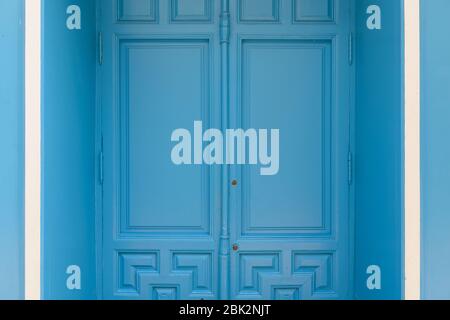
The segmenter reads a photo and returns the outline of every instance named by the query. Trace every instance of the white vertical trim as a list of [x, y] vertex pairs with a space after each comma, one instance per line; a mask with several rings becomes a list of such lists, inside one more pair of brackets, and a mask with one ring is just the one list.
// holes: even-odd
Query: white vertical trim
[[40, 101], [41, 89], [40, 79], [41, 51], [41, 0], [25, 0], [25, 64], [25, 299], [30, 300], [39, 300], [41, 297], [41, 272], [40, 268], [41, 264], [40, 257], [41, 248], [40, 199], [40, 187], [41, 129]]
[[420, 210], [421, 206], [420, 183], [420, 0], [405, 0], [404, 4], [405, 18], [405, 299], [410, 300], [419, 300], [421, 296], [421, 224]]

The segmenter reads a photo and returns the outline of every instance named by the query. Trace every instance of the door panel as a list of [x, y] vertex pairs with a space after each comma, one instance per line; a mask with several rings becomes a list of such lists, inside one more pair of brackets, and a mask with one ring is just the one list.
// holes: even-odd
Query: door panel
[[[175, 167], [167, 157], [171, 152], [171, 144], [166, 142], [175, 128], [188, 128], [192, 126], [192, 119], [201, 119], [208, 125], [209, 91], [209, 41], [190, 40], [120, 39], [120, 69], [121, 122], [122, 180], [121, 186], [125, 189], [122, 195], [121, 224], [121, 234], [140, 234], [149, 237], [163, 235], [167, 236], [210, 235], [209, 186], [209, 172], [208, 168], [184, 167]], [[177, 201], [171, 201], [175, 195]], [[177, 180], [167, 180], [171, 177]], [[174, 114], [178, 115], [173, 119]]]
[[270, 177], [260, 175], [259, 169], [244, 169], [248, 176], [244, 177], [246, 190], [243, 199], [242, 234], [259, 236], [330, 234], [330, 211], [328, 207], [330, 194], [330, 80], [331, 53], [329, 41], [313, 41], [301, 39], [274, 39], [255, 40], [245, 39], [241, 41], [242, 60], [240, 64], [242, 71], [242, 121], [245, 128], [279, 128], [282, 136], [280, 147], [282, 151], [282, 165], [278, 174]]
[[217, 126], [221, 117], [213, 111], [218, 108], [218, 53], [219, 41], [216, 36], [218, 27], [214, 20], [211, 3], [204, 6], [198, 1], [103, 0], [101, 4], [104, 47], [104, 60], [100, 71], [102, 87], [101, 96], [104, 158], [102, 276], [103, 297], [109, 299], [217, 299], [218, 255], [218, 238], [220, 207], [213, 195], [220, 192], [220, 170], [204, 166], [177, 166], [172, 163], [170, 155], [173, 146], [170, 140], [173, 131], [178, 128], [191, 128], [194, 121], [201, 120], [205, 127]]
[[[109, 299], [262, 299], [349, 298], [350, 251], [347, 164], [351, 68], [348, 62], [348, 36], [351, 29], [349, 0], [101, 0], [101, 9], [104, 59], [99, 69], [104, 167], [101, 250], [103, 297]], [[280, 129], [280, 170], [276, 176], [261, 176], [259, 166], [175, 166], [171, 160], [171, 133], [178, 128], [192, 129], [194, 121], [202, 120], [204, 128], [233, 128]], [[231, 186], [231, 180], [238, 180], [237, 186]]]
[[231, 12], [238, 12], [233, 22], [230, 46], [231, 86], [230, 127], [250, 128], [274, 128], [280, 130], [280, 167], [278, 175], [261, 177], [259, 167], [231, 167], [230, 177], [239, 181], [238, 186], [230, 190], [230, 222], [231, 242], [237, 250], [231, 252], [230, 297], [234, 299], [338, 299], [351, 297], [350, 228], [348, 172], [350, 84], [351, 74], [348, 46], [351, 29], [350, 0], [273, 0], [261, 1], [241, 0], [231, 2]]

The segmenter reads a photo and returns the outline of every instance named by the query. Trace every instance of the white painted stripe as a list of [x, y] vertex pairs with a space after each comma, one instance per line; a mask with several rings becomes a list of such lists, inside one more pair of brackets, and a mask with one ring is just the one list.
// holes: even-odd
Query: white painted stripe
[[40, 253], [41, 235], [40, 212], [40, 181], [41, 135], [41, 120], [40, 109], [41, 91], [40, 76], [41, 54], [41, 7], [40, 0], [25, 0], [25, 36], [26, 40], [25, 47], [25, 139], [25, 298], [28, 300], [39, 300], [41, 297], [41, 265]]
[[420, 213], [421, 202], [420, 191], [420, 0], [405, 0], [404, 4], [405, 14], [405, 299], [410, 300], [419, 300], [421, 296], [420, 280], [421, 270], [421, 229], [420, 224], [421, 220]]

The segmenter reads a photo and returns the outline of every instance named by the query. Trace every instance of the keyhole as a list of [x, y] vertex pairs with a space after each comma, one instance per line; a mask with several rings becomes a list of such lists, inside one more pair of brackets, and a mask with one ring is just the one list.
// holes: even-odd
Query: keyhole
[[238, 185], [238, 181], [236, 180], [232, 180], [232, 183], [231, 183], [233, 187], [236, 187]]
[[239, 250], [239, 246], [237, 244], [233, 244], [232, 249], [233, 247], [233, 251], [238, 251]]

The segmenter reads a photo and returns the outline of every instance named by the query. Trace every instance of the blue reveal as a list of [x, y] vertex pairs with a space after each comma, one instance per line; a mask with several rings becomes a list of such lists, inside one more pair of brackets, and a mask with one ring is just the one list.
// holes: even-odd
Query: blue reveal
[[[355, 294], [357, 299], [401, 299], [403, 288], [403, 134], [403, 1], [381, 0], [358, 0], [356, 3], [357, 27], [356, 46], [357, 50], [356, 105], [356, 205], [355, 220], [356, 230], [355, 263]], [[382, 278], [382, 290], [368, 290], [366, 283], [368, 276], [365, 271], [369, 265], [381, 266]], [[369, 15], [365, 12], [370, 5], [379, 5], [382, 13], [382, 30], [369, 30], [365, 24]]]
[[[43, 71], [42, 135], [43, 141], [42, 159], [43, 269], [43, 298], [48, 299], [96, 299], [95, 234], [95, 161], [94, 151], [95, 141], [95, 87], [96, 53], [95, 1], [89, 0], [70, 1], [64, 0], [43, 0]], [[74, 4], [81, 7], [82, 30], [70, 30], [66, 27], [67, 7]], [[66, 270], [69, 265], [78, 265], [81, 269], [81, 290], [68, 290], [66, 286], [67, 275]]]

